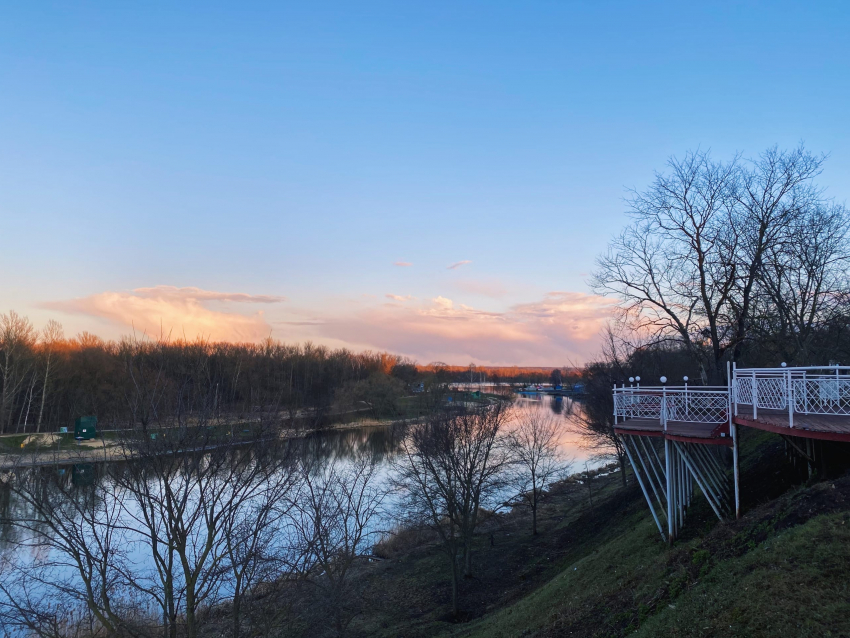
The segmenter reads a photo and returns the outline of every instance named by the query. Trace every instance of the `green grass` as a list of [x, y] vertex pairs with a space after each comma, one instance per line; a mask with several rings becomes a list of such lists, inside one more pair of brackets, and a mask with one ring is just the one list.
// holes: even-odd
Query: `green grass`
[[[61, 437], [59, 444], [45, 445], [36, 445], [30, 444], [23, 448], [27, 451], [38, 451], [42, 450], [49, 451], [58, 449], [61, 450], [77, 449], [77, 444], [72, 433], [58, 435]], [[21, 452], [23, 443], [30, 434], [18, 434], [14, 435], [5, 435], [0, 438], [0, 452], [6, 453]]]
[[637, 636], [649, 637], [662, 635], [670, 637], [701, 636], [756, 636], [821, 637], [850, 635], [850, 519], [847, 512], [819, 516], [803, 524], [771, 536], [742, 557], [721, 561], [706, 573], [704, 578], [676, 600], [674, 606], [666, 606], [642, 626]]
[[574, 500], [556, 504], [562, 519], [532, 541], [518, 526], [511, 537], [500, 539], [494, 551], [483, 540], [475, 556], [481, 568], [476, 582], [465, 583], [462, 601], [468, 622], [448, 622], [445, 568], [438, 554], [422, 549], [384, 565], [378, 576], [389, 594], [383, 611], [355, 624], [363, 635], [380, 636], [483, 638], [578, 636], [597, 637], [760, 636], [850, 636], [850, 476], [807, 484], [785, 464], [781, 438], [751, 430], [743, 438], [741, 467], [745, 490], [745, 516], [739, 521], [718, 523], [701, 496], [697, 495], [681, 537], [671, 548], [662, 542], [639, 492], [633, 487], [625, 493], [614, 480], [594, 495], [596, 513]]
[[533, 634], [543, 629], [559, 632], [577, 623], [593, 623], [595, 635], [620, 635], [618, 628], [631, 625], [636, 619], [635, 601], [645, 597], [656, 583], [663, 578], [665, 570], [663, 562], [658, 560], [664, 550], [653, 523], [638, 516], [631, 531], [600, 545], [583, 557], [567, 566], [558, 576], [515, 604], [465, 628], [448, 632], [444, 635], [458, 636], [503, 638]]
[[566, 568], [563, 572], [519, 602], [466, 626], [455, 626], [440, 635], [497, 638], [563, 635], [665, 637], [716, 636], [850, 636], [850, 514], [844, 512], [815, 517], [803, 524], [772, 535], [747, 553], [715, 562], [711, 553], [692, 542], [667, 549], [657, 538], [652, 522], [642, 519], [631, 530], [603, 544]]

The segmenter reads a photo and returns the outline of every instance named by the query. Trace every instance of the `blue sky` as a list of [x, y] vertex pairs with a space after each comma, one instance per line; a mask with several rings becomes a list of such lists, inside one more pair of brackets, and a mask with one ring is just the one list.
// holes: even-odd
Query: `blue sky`
[[252, 340], [268, 333], [281, 339], [390, 350], [428, 361], [558, 365], [591, 357], [606, 306], [585, 284], [595, 257], [623, 223], [625, 187], [644, 187], [669, 156], [702, 146], [720, 157], [800, 143], [831, 156], [819, 181], [841, 202], [850, 194], [850, 5], [837, 2], [565, 2], [297, 3], [4, 3], [0, 25], [0, 237], [0, 311], [15, 309], [39, 325], [54, 316], [70, 335], [86, 329], [108, 337], [160, 325], [181, 334]]

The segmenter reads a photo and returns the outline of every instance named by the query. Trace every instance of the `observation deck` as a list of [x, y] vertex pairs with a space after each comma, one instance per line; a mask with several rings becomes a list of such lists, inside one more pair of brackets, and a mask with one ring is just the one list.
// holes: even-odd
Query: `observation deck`
[[[850, 442], [850, 366], [808, 367], [785, 367], [776, 368], [727, 369], [728, 387], [614, 386], [614, 431], [628, 458], [662, 538], [670, 542], [677, 536], [697, 484], [718, 518], [740, 514], [737, 428], [742, 425], [782, 435], [792, 458], [803, 458], [808, 464], [809, 476], [813, 474], [824, 441]], [[731, 460], [724, 449], [732, 447]]]
[[626, 387], [614, 388], [615, 420], [615, 434], [656, 437], [682, 442], [731, 446], [730, 421], [731, 408], [728, 388], [724, 386], [706, 386], [690, 387], [686, 385], [677, 387]]
[[690, 387], [686, 386], [623, 387], [613, 389], [614, 411], [614, 430], [629, 460], [662, 539], [671, 542], [678, 535], [697, 485], [719, 519], [732, 515], [731, 481], [727, 468], [726, 448], [734, 448], [730, 429], [731, 417], [731, 394], [728, 387]]
[[732, 390], [734, 409], [733, 424], [756, 428], [785, 436], [829, 441], [850, 442], [850, 366], [832, 366], [828, 367], [796, 367], [733, 369]]

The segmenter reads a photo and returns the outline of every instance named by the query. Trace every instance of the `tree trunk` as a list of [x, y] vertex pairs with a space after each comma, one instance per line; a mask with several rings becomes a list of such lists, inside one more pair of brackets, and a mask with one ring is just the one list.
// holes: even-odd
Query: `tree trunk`
[[458, 598], [458, 569], [456, 556], [451, 556], [452, 580], [452, 613], [454, 618], [457, 618], [459, 613]]
[[233, 633], [233, 638], [239, 638], [241, 629], [240, 627], [241, 617], [240, 618], [241, 610], [241, 593], [237, 591], [234, 594], [232, 610], [233, 618], [233, 625], [232, 629]]
[[47, 393], [50, 365], [50, 354], [48, 354], [44, 378], [41, 401], [38, 419], [37, 422], [36, 433], [40, 432], [43, 415]]
[[3, 389], [0, 395], [0, 432], [6, 432], [7, 413], [10, 400], [9, 399], [12, 391], [10, 355], [7, 351], [5, 358], [3, 370]]
[[627, 488], [627, 479], [626, 472], [627, 468], [624, 456], [623, 454], [618, 454], [618, 462], [620, 467], [622, 484], [623, 488]]

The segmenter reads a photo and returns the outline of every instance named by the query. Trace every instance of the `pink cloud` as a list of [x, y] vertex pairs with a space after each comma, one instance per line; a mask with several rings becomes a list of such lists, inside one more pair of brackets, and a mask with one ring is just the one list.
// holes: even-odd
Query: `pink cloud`
[[47, 303], [44, 307], [74, 314], [81, 314], [102, 318], [150, 335], [159, 335], [161, 331], [176, 338], [194, 339], [199, 336], [215, 341], [256, 341], [269, 336], [271, 328], [260, 311], [251, 315], [209, 309], [205, 304], [211, 302], [225, 302], [269, 304], [284, 301], [283, 297], [209, 291], [193, 288], [178, 288], [171, 286], [157, 286], [152, 288], [142, 288], [127, 292], [105, 292], [78, 299]]
[[156, 298], [191, 299], [199, 301], [225, 301], [243, 303], [257, 303], [266, 304], [283, 302], [287, 299], [281, 296], [253, 295], [242, 293], [231, 293], [202, 290], [196, 287], [185, 287], [179, 288], [174, 286], [161, 285], [153, 287], [133, 289], [133, 293], [141, 297]]
[[392, 304], [367, 310], [349, 317], [328, 318], [319, 328], [320, 335], [363, 347], [387, 350], [415, 357], [420, 361], [443, 360], [455, 363], [474, 361], [494, 364], [559, 365], [587, 360], [598, 348], [598, 336], [611, 311], [613, 302], [601, 297], [574, 292], [550, 292], [540, 301], [515, 305], [503, 312], [486, 311], [455, 303], [450, 299], [440, 296], [427, 303], [400, 306]]
[[453, 270], [458, 268], [464, 265], [472, 263], [471, 260], [463, 260], [454, 263], [446, 267], [449, 269]]
[[410, 262], [401, 261], [398, 261], [394, 262], [394, 265], [400, 267], [411, 267], [413, 264]]
[[409, 301], [415, 298], [411, 295], [403, 296], [389, 293], [384, 296], [389, 299], [401, 302]]

